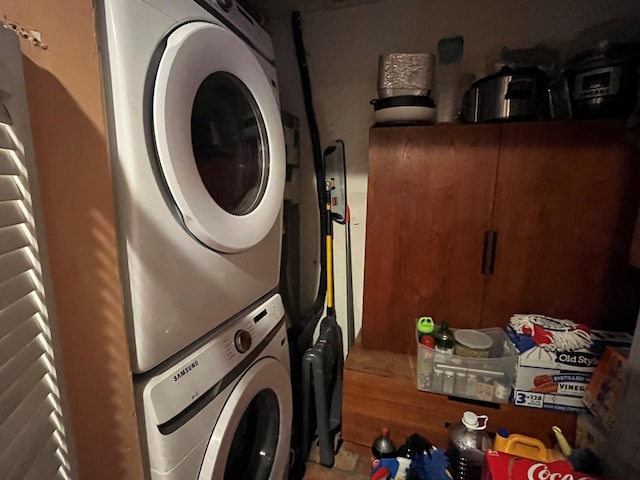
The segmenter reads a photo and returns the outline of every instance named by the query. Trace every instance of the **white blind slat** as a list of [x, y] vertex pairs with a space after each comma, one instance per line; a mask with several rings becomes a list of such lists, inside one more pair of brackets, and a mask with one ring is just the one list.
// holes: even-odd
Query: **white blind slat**
[[[26, 398], [39, 388], [41, 388], [41, 382], [48, 373], [48, 367], [44, 362], [39, 361], [28, 368], [9, 389], [3, 392], [0, 396], [0, 425], [4, 431], [6, 424], [11, 423], [13, 417], [19, 415], [20, 407], [24, 398]], [[50, 394], [49, 390], [45, 388], [45, 394]], [[28, 421], [28, 418], [24, 418], [23, 421]]]
[[57, 472], [53, 477], [50, 478], [53, 480], [68, 480], [70, 479], [69, 470], [62, 467], [60, 467]]
[[0, 201], [9, 201], [11, 200], [16, 201], [22, 199], [22, 195], [13, 177], [9, 176], [0, 176]]
[[19, 168], [16, 162], [14, 157], [15, 153], [9, 150], [0, 149], [0, 175], [18, 175], [21, 173]]
[[21, 298], [27, 296], [36, 289], [32, 278], [27, 272], [20, 275], [0, 284], [0, 312]]
[[[15, 445], [16, 455], [13, 459], [8, 472], [2, 480], [22, 480], [30, 469], [31, 464], [34, 458], [37, 458], [39, 454], [44, 453], [55, 456], [57, 448], [57, 442], [54, 436], [55, 427], [50, 423], [45, 421], [42, 425], [35, 424], [31, 425], [29, 429], [22, 434], [22, 437], [31, 437], [32, 441], [26, 443], [19, 438], [16, 439]], [[44, 479], [48, 477], [40, 477]]]
[[20, 224], [0, 228], [0, 255], [28, 246], [30, 243], [28, 236], [26, 234], [24, 226]]
[[39, 480], [44, 479], [65, 478], [57, 475], [60, 468], [60, 460], [57, 453], [59, 449], [58, 442], [53, 436], [48, 441], [44, 448], [40, 451], [35, 459], [29, 467], [28, 471], [21, 477], [17, 477], [21, 480]]
[[9, 279], [22, 273], [30, 270], [33, 266], [32, 261], [28, 254], [26, 248], [13, 251], [0, 256], [0, 283], [2, 283]]
[[22, 57], [18, 37], [11, 31], [0, 28], [0, 81], [12, 85], [12, 96], [2, 99], [0, 106], [0, 480], [70, 479], [73, 464], [69, 458], [60, 393], [55, 367], [55, 354], [51, 339], [46, 293], [43, 286], [48, 280], [48, 273], [42, 270], [38, 245], [41, 230], [35, 228], [39, 218], [32, 202], [37, 182], [22, 69]]
[[[19, 465], [20, 461], [20, 455], [29, 449], [32, 444], [37, 444], [43, 447], [50, 438], [56, 440], [55, 435], [56, 428], [52, 418], [52, 404], [45, 398], [33, 408], [29, 420], [20, 426], [19, 431], [5, 450], [0, 457], [0, 478], [4, 478], [9, 476], [15, 466]], [[59, 464], [62, 464], [58, 458]], [[33, 461], [34, 454], [31, 458]]]
[[40, 312], [39, 308], [34, 295], [28, 294], [27, 296], [23, 296], [13, 303], [0, 311], [0, 339], [7, 335], [31, 317]]
[[16, 150], [16, 146], [7, 129], [7, 125], [0, 125], [0, 148], [10, 150]]
[[[9, 360], [17, 356], [21, 349], [25, 348], [41, 334], [40, 326], [37, 321], [37, 317], [36, 315], [0, 340], [0, 368], [7, 364]], [[0, 398], [2, 398], [3, 392], [0, 392]], [[0, 410], [2, 407], [0, 404]]]
[[39, 341], [35, 340], [25, 346], [14, 356], [7, 361], [0, 369], [0, 391], [4, 392], [14, 384], [29, 367], [31, 365], [36, 364], [39, 360], [45, 354]]
[[12, 451], [18, 440], [22, 431], [28, 428], [31, 423], [40, 423], [44, 414], [46, 427], [50, 423], [47, 419], [53, 410], [53, 405], [49, 402], [47, 398], [50, 394], [46, 382], [39, 382], [36, 386], [27, 396], [23, 398], [18, 407], [6, 421], [1, 425], [0, 446], [0, 465], [10, 465], [15, 455]]
[[23, 212], [20, 207], [18, 202], [14, 201], [0, 201], [0, 227], [4, 227], [6, 226], [13, 225], [25, 222], [25, 217]]

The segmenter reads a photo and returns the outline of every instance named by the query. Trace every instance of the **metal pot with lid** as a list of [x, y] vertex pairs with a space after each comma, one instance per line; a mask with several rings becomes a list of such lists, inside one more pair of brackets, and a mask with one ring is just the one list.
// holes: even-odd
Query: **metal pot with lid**
[[410, 122], [430, 122], [433, 120], [435, 111], [435, 102], [429, 95], [425, 96], [419, 95], [401, 95], [371, 100], [374, 110], [374, 117], [376, 124]]
[[515, 68], [503, 67], [500, 71], [480, 79], [473, 83], [465, 96], [463, 115], [464, 120], [471, 123], [497, 121], [520, 120], [536, 120], [547, 119], [549, 115], [546, 74], [538, 68], [532, 67]]

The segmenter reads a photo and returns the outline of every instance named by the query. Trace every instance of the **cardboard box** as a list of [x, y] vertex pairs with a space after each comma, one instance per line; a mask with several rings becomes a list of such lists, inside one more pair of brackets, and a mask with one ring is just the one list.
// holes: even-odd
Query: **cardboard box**
[[561, 411], [579, 413], [587, 410], [581, 397], [577, 397], [564, 395], [550, 394], [545, 394], [527, 391], [514, 390], [513, 401], [514, 405]]
[[580, 412], [586, 408], [582, 400], [583, 396], [591, 377], [591, 373], [566, 370], [530, 367], [524, 367], [518, 364], [514, 385], [513, 404], [537, 408], [542, 408], [572, 412]]
[[529, 391], [536, 393], [565, 395], [582, 398], [585, 391], [590, 381], [591, 373], [583, 372], [576, 372], [569, 370], [528, 367], [518, 368], [515, 384], [516, 390]]
[[629, 367], [627, 360], [629, 352], [629, 348], [607, 347], [599, 361], [584, 394], [583, 400], [588, 409], [607, 429], [611, 429], [615, 420], [619, 405], [624, 395], [628, 379]]
[[537, 461], [514, 456], [509, 454], [488, 449], [485, 453], [482, 480], [549, 480], [553, 479], [562, 480], [597, 480], [601, 478], [573, 471], [570, 461], [559, 461], [548, 463], [544, 463]]
[[614, 332], [591, 330], [587, 327], [568, 320], [556, 319], [539, 315], [513, 315], [507, 327], [507, 335], [515, 345], [519, 353], [516, 368], [514, 387], [513, 403], [525, 406], [577, 412], [586, 410], [582, 398], [600, 358], [607, 346], [629, 347], [634, 338], [626, 332]]

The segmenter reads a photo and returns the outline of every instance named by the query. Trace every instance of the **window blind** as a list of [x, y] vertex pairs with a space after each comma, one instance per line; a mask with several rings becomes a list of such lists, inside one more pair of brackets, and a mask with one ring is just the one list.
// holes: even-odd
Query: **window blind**
[[55, 362], [55, 357], [44, 285], [44, 274], [39, 253], [37, 224], [34, 218], [35, 177], [33, 158], [28, 158], [32, 151], [19, 45], [16, 35], [0, 27], [0, 372], [0, 480], [68, 479], [72, 477]]

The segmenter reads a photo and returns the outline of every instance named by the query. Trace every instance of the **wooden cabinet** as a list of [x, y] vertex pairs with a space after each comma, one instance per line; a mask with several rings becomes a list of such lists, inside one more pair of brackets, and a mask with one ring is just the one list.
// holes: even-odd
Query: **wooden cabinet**
[[473, 129], [408, 127], [372, 129], [371, 140], [364, 291], [367, 338], [364, 342], [383, 346], [376, 338], [380, 332], [380, 341], [396, 344], [408, 341], [407, 329], [398, 329], [395, 325], [409, 322], [420, 312], [438, 312], [438, 317], [455, 319], [458, 326], [472, 326], [477, 324], [482, 310], [484, 277], [480, 272], [483, 243], [482, 233], [490, 228], [500, 131], [492, 126], [479, 126]]
[[556, 125], [552, 123], [503, 125], [492, 226], [499, 236], [494, 273], [487, 278], [482, 326], [503, 326], [513, 312], [540, 312], [556, 317], [573, 319], [591, 326], [606, 328], [624, 328], [629, 314], [635, 319], [637, 303], [623, 294], [630, 279], [627, 262], [638, 203], [638, 167], [640, 156], [628, 143], [623, 125], [619, 122], [567, 122]]
[[414, 318], [426, 314], [459, 328], [504, 326], [513, 313], [537, 313], [572, 319], [597, 328], [624, 329], [633, 324], [640, 299], [633, 288], [637, 284], [636, 271], [626, 264], [638, 205], [638, 153], [626, 139], [624, 123], [616, 120], [409, 127], [378, 127], [371, 130], [362, 338], [363, 347], [399, 352], [415, 352]]

